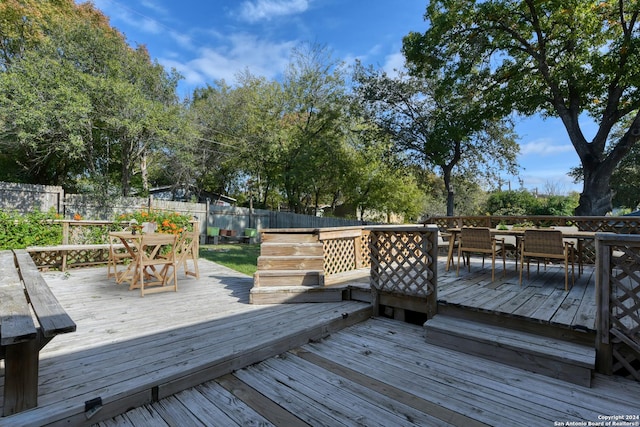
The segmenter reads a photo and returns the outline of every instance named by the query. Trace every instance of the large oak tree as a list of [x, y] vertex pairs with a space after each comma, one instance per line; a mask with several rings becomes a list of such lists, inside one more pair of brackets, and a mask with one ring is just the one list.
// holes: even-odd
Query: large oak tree
[[[423, 75], [441, 73], [452, 82], [466, 80], [483, 89], [482, 94], [486, 107], [507, 116], [515, 111], [521, 114], [559, 117], [567, 130], [567, 134], [580, 159], [584, 178], [584, 185], [576, 215], [602, 215], [611, 210], [611, 176], [617, 165], [640, 138], [640, 67], [639, 46], [640, 42], [639, 1], [533, 0], [491, 1], [457, 0], [434, 0], [429, 3], [425, 17], [429, 28], [424, 34], [412, 32], [403, 40], [403, 50], [413, 73]], [[583, 131], [580, 121], [587, 115], [599, 125], [595, 135], [589, 140]], [[612, 138], [613, 127], [622, 120], [629, 120], [630, 124], [619, 138]]]

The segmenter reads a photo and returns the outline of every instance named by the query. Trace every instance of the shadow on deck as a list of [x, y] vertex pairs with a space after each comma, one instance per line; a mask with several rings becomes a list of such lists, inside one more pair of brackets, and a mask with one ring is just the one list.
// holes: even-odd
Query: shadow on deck
[[[201, 280], [182, 279], [179, 291], [143, 297], [104, 279], [104, 268], [74, 270], [67, 280], [61, 273], [44, 273], [45, 278], [78, 326], [78, 332], [54, 339], [42, 352], [39, 408], [1, 419], [0, 425], [90, 425], [103, 419], [102, 425], [346, 425], [551, 425], [556, 421], [598, 421], [598, 415], [635, 413], [633, 401], [640, 392], [640, 385], [630, 381], [596, 374], [590, 389], [428, 343], [421, 326], [379, 318], [370, 320], [371, 306], [361, 302], [267, 305], [248, 305], [252, 279], [212, 263], [201, 261]], [[491, 269], [473, 263], [471, 273], [444, 272], [444, 261], [439, 272], [439, 310], [458, 316], [499, 316], [497, 322], [522, 322], [529, 327], [559, 328], [560, 334], [592, 332], [593, 274], [585, 272], [569, 293], [563, 291], [563, 275], [553, 266], [520, 286], [512, 263], [505, 278], [491, 282]], [[84, 402], [100, 397], [103, 407], [91, 418], [87, 418]], [[361, 289], [368, 286], [365, 280], [353, 284]]]

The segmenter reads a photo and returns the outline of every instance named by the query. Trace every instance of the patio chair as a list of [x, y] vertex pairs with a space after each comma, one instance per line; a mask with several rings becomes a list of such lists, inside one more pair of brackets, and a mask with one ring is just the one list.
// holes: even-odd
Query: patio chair
[[117, 283], [122, 283], [129, 269], [122, 271], [118, 271], [118, 265], [122, 265], [126, 259], [127, 260], [131, 261], [132, 259], [131, 253], [123, 246], [120, 239], [114, 236], [109, 236], [109, 245], [108, 261], [107, 278], [115, 277]]
[[[144, 235], [140, 240], [138, 251], [137, 268], [138, 280], [132, 282], [132, 287], [140, 287], [142, 297], [147, 293], [151, 293], [172, 290], [177, 292], [177, 259], [176, 252], [177, 250], [178, 236], [173, 234], [154, 233]], [[169, 278], [169, 270], [171, 270], [171, 275]], [[160, 265], [163, 268], [157, 269]], [[168, 284], [173, 282], [173, 286]], [[150, 289], [149, 286], [155, 286]]]
[[[163, 255], [162, 257], [175, 256], [176, 266], [184, 268], [185, 275], [189, 276], [189, 275], [199, 279], [198, 256], [198, 242], [199, 234], [197, 230], [185, 231], [179, 235], [176, 245], [176, 249], [174, 253]], [[191, 260], [193, 264], [193, 270], [189, 270], [188, 265], [188, 260]], [[168, 283], [171, 283], [171, 277], [168, 278]], [[169, 265], [164, 267], [165, 273]]]
[[564, 262], [565, 274], [565, 291], [569, 290], [568, 283], [569, 261], [571, 265], [572, 287], [575, 281], [574, 272], [574, 264], [575, 254], [573, 242], [563, 241], [563, 236], [561, 231], [557, 230], [525, 230], [524, 235], [521, 241], [520, 256], [521, 263], [520, 276], [520, 285], [522, 285], [522, 278], [525, 259], [527, 262], [527, 279], [529, 279], [530, 261], [533, 259], [537, 260], [539, 274], [540, 261], [547, 262], [551, 260], [561, 260]]
[[465, 255], [469, 273], [471, 268], [470, 261], [470, 253], [482, 254], [482, 265], [484, 269], [484, 263], [485, 255], [490, 254], [492, 257], [492, 281], [495, 281], [495, 260], [497, 255], [501, 255], [503, 263], [503, 278], [506, 274], [506, 252], [507, 246], [503, 239], [497, 239], [491, 236], [490, 228], [481, 227], [475, 228], [463, 227], [460, 232], [458, 247], [457, 275], [459, 275], [460, 265], [460, 257]]
[[[441, 250], [447, 253], [447, 260], [446, 271], [448, 271], [450, 267], [454, 267], [453, 252], [449, 258], [449, 250], [457, 247], [457, 240], [455, 236], [451, 233], [438, 231], [438, 247], [439, 253]], [[453, 239], [453, 241], [450, 240]], [[453, 245], [453, 247], [450, 246]]]

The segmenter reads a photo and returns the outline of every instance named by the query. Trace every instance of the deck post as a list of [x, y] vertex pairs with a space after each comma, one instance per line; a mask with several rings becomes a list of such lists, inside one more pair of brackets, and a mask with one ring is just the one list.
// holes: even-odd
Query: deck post
[[609, 337], [610, 320], [609, 313], [609, 309], [610, 303], [609, 299], [611, 282], [609, 273], [611, 266], [611, 248], [604, 243], [602, 236], [597, 235], [595, 240], [596, 252], [596, 326], [597, 330], [596, 335], [596, 366], [598, 372], [610, 375], [612, 374], [612, 349]]

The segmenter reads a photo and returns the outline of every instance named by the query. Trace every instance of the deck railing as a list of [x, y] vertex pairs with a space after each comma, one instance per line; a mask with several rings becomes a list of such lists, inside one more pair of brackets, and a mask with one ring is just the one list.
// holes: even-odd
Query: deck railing
[[355, 271], [370, 268], [369, 235], [369, 231], [359, 226], [353, 227], [346, 227], [326, 228], [316, 229], [318, 239], [323, 245], [325, 281], [329, 283], [334, 282], [341, 276], [346, 276]]
[[597, 262], [596, 266], [597, 336], [597, 363], [599, 372], [622, 375], [640, 381], [640, 236], [622, 235], [607, 233], [597, 233], [596, 240]]
[[465, 226], [488, 227], [494, 228], [501, 224], [509, 225], [522, 224], [529, 224], [540, 227], [559, 226], [576, 226], [580, 231], [609, 232], [620, 234], [640, 234], [640, 217], [634, 216], [534, 216], [497, 216], [487, 215], [485, 216], [436, 216], [428, 218], [425, 222], [437, 225], [442, 232], [448, 228]]
[[34, 261], [39, 268], [56, 268], [75, 267], [102, 264], [106, 264], [108, 259], [108, 232], [121, 230], [128, 224], [104, 220], [56, 220], [52, 222], [63, 225], [60, 241], [46, 246], [36, 246], [35, 250], [27, 248], [32, 254]]
[[387, 227], [374, 227], [370, 229], [370, 256], [371, 260], [370, 281], [374, 315], [379, 315], [382, 307], [392, 307], [393, 317], [399, 319], [404, 318], [406, 310], [426, 314], [428, 318], [436, 315], [437, 305], [437, 255], [438, 248], [437, 241], [438, 231], [436, 227], [430, 226], [425, 227], [415, 226], [391, 226]]
[[[295, 244], [322, 243], [323, 257], [323, 268], [319, 275], [324, 279], [318, 281], [313, 291], [314, 295], [320, 295], [321, 288], [327, 287], [359, 277], [368, 277], [374, 301], [374, 313], [380, 313], [381, 306], [390, 315], [398, 319], [404, 318], [407, 310], [431, 316], [435, 314], [436, 304], [437, 260], [437, 242], [438, 230], [436, 226], [413, 225], [395, 225], [393, 226], [344, 227], [313, 229], [271, 229], [261, 230], [263, 249], [272, 242]], [[254, 287], [264, 289], [270, 286], [276, 289], [292, 277], [280, 267], [283, 263], [267, 262], [261, 263], [259, 258], [258, 271], [254, 277]], [[266, 280], [259, 279], [270, 273], [271, 278], [278, 273], [282, 276], [276, 284], [265, 285]], [[300, 251], [290, 251], [294, 259], [298, 259]], [[297, 268], [291, 262], [292, 273]], [[297, 263], [305, 265], [303, 260]]]
[[[496, 228], [499, 224], [510, 225], [528, 225], [538, 227], [575, 227], [578, 231], [606, 232], [620, 234], [640, 234], [640, 217], [630, 216], [554, 216], [487, 216], [435, 216], [429, 218], [424, 222], [437, 225], [441, 232], [449, 228], [467, 226]], [[588, 239], [583, 242], [581, 255], [583, 263], [590, 264], [596, 264], [595, 241]]]

